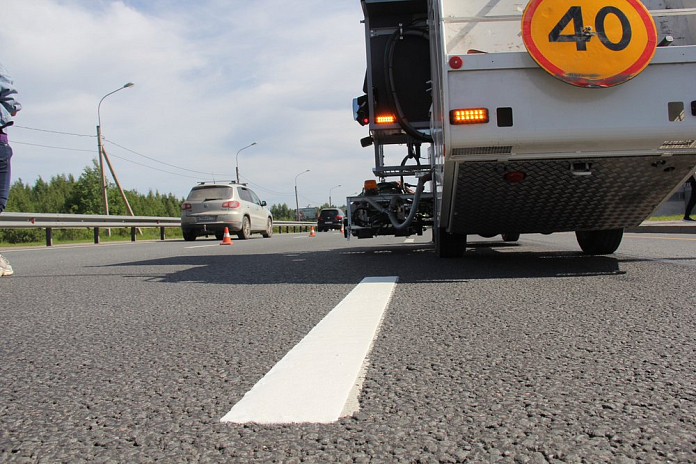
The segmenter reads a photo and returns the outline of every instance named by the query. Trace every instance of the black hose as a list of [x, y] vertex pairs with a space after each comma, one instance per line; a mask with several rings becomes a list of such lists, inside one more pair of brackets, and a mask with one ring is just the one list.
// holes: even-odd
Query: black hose
[[399, 199], [399, 197], [393, 197], [390, 202], [388, 213], [389, 218], [393, 226], [396, 231], [401, 231], [410, 226], [417, 212], [420, 199], [420, 197], [424, 189], [425, 183], [431, 179], [431, 175], [429, 174], [420, 178], [419, 180], [409, 214], [403, 223], [399, 223], [393, 211], [395, 209], [396, 203]]
[[433, 142], [432, 136], [423, 133], [413, 127], [403, 113], [395, 86], [393, 70], [393, 62], [397, 39], [404, 36], [408, 36], [419, 37], [429, 41], [429, 35], [427, 31], [419, 28], [408, 27], [403, 29], [399, 28], [390, 37], [385, 48], [385, 70], [387, 94], [390, 95], [395, 107], [397, 120], [402, 129], [409, 135], [417, 140], [429, 143]]

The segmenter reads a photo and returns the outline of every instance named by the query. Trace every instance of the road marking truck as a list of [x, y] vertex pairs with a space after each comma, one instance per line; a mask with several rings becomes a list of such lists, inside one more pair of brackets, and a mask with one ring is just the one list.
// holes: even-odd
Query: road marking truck
[[456, 257], [464, 254], [468, 235], [502, 236], [503, 240], [514, 241], [522, 234], [574, 231], [581, 249], [588, 254], [611, 254], [618, 248], [625, 228], [639, 225], [695, 171], [696, 158], [696, 0], [360, 0], [364, 14], [367, 68], [362, 95], [353, 101], [354, 119], [369, 129], [369, 135], [361, 140], [362, 147], [374, 146], [374, 180], [366, 181], [362, 194], [348, 198], [346, 236], [364, 238], [380, 235], [412, 235], [432, 227], [438, 257]]

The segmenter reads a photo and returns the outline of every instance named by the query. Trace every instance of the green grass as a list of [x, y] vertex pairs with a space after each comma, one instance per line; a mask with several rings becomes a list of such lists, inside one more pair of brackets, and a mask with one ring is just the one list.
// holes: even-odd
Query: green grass
[[[53, 234], [53, 245], [58, 245], [88, 243], [93, 243], [94, 239], [93, 230], [73, 230], [67, 231], [55, 230]], [[100, 229], [100, 242], [105, 243], [130, 241], [130, 229], [112, 229], [109, 237], [104, 229]], [[40, 238], [19, 243], [11, 243], [0, 240], [0, 247], [5, 248], [39, 246], [45, 246], [45, 231], [41, 229]], [[159, 228], [141, 228], [142, 234], [136, 235], [136, 241], [149, 240], [160, 240], [160, 232]], [[165, 230], [166, 239], [182, 239], [181, 229], [177, 227], [167, 227]]]
[[648, 218], [649, 221], [680, 221], [683, 219], [683, 215], [671, 215], [669, 216], [653, 216]]

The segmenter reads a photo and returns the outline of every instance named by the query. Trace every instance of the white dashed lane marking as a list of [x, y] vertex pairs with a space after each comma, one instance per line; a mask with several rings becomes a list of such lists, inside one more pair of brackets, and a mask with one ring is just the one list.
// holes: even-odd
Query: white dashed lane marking
[[398, 277], [366, 277], [289, 352], [222, 418], [221, 422], [245, 423], [250, 422], [269, 424], [274, 423], [296, 423], [301, 422], [330, 423], [357, 410], [358, 383], [368, 355], [397, 282]]

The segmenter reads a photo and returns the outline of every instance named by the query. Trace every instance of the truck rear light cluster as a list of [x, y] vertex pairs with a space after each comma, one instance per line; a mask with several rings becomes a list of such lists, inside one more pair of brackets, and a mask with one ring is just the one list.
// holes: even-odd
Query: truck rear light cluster
[[504, 178], [507, 182], [512, 183], [517, 183], [521, 182], [525, 179], [526, 175], [524, 172], [518, 171], [512, 171], [504, 174]]
[[450, 111], [450, 123], [454, 125], [469, 124], [480, 124], [489, 122], [489, 114], [487, 108], [469, 108], [465, 109], [455, 109]]

